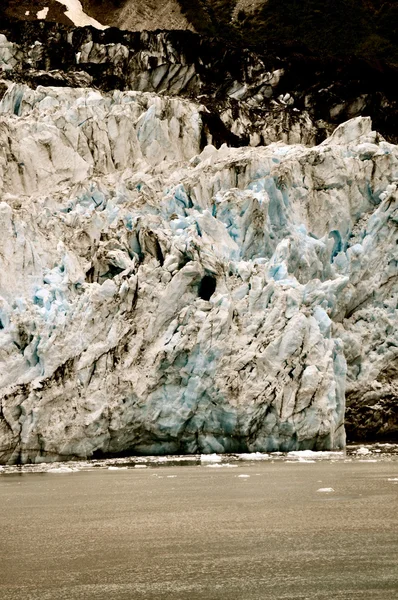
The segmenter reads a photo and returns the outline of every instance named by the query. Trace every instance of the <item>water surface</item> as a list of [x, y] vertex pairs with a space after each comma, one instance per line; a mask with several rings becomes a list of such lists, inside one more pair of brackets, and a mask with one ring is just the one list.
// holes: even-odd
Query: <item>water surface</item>
[[67, 471], [71, 465], [47, 467], [48, 472], [2, 471], [0, 478], [0, 600], [200, 600], [236, 599], [245, 600], [323, 600], [328, 599], [395, 600], [398, 596], [398, 501], [398, 458], [365, 454], [351, 458], [338, 457], [315, 461], [309, 456], [247, 461], [214, 458], [208, 462], [193, 460], [177, 465], [172, 462], [121, 461], [86, 464], [83, 469]]

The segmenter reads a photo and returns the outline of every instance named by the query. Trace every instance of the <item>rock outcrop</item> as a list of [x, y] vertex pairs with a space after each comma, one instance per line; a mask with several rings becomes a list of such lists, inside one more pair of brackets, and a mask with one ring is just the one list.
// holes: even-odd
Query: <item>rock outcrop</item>
[[343, 448], [345, 440], [344, 427], [345, 392], [350, 399], [373, 390], [380, 400], [395, 393], [391, 370], [397, 359], [398, 149], [373, 132], [369, 118], [356, 118], [337, 128], [331, 137], [316, 147], [275, 143], [266, 147], [216, 148], [204, 119], [205, 109], [193, 101], [141, 92], [100, 92], [85, 88], [36, 87], [4, 82], [0, 110], [0, 223], [0, 463], [33, 462], [126, 453], [228, 452]]

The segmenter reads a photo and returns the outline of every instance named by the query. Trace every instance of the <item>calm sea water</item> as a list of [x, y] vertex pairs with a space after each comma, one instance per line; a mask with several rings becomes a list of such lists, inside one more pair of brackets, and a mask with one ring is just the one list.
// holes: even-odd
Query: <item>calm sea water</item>
[[320, 460], [306, 455], [241, 461], [235, 457], [203, 461], [192, 459], [176, 464], [172, 461], [121, 461], [47, 467], [48, 472], [34, 472], [35, 468], [1, 470], [0, 476], [0, 600], [219, 600], [283, 600], [323, 600], [327, 599], [396, 600], [398, 596], [398, 456], [359, 453], [355, 456], [331, 455]]

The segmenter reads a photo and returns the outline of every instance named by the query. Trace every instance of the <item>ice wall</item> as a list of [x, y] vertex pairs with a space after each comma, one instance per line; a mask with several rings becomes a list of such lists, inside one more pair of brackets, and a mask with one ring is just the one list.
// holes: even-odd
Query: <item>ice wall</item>
[[123, 452], [147, 453], [257, 451], [342, 448], [345, 441], [343, 424], [346, 392], [376, 389], [381, 398], [394, 383], [384, 375], [397, 356], [398, 149], [372, 132], [370, 118], [357, 118], [339, 127], [321, 146], [309, 148], [278, 143], [259, 148], [202, 147], [201, 109], [196, 103], [136, 92], [101, 94], [88, 89], [38, 88], [35, 92], [22, 85], [10, 85], [0, 104], [1, 239], [0, 246], [0, 462], [38, 462]]

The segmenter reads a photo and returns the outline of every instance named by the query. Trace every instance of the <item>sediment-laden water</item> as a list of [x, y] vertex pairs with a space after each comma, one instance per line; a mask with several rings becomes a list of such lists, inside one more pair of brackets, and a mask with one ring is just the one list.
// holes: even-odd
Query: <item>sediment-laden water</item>
[[168, 600], [269, 599], [320, 600], [328, 599], [395, 600], [398, 592], [397, 564], [398, 536], [398, 457], [395, 446], [352, 448], [349, 453], [294, 453], [287, 455], [274, 455], [135, 458], [101, 461], [1, 468], [0, 475], [0, 596], [1, 600]]

